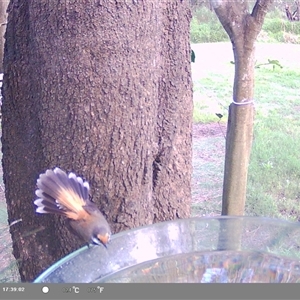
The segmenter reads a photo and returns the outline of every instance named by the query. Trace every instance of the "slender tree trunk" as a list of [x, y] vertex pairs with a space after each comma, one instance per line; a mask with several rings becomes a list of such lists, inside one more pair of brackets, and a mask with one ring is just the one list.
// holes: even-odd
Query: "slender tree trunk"
[[230, 104], [226, 139], [226, 150], [225, 163], [222, 210], [223, 215], [244, 215], [247, 186], [247, 180], [248, 168], [252, 144], [253, 136], [254, 105], [253, 101], [254, 89], [254, 73], [255, 53], [254, 44], [250, 44], [248, 50], [246, 49], [243, 41], [242, 43], [234, 42], [233, 47], [235, 62], [235, 73], [233, 99], [236, 103], [241, 103], [241, 105], [233, 103]]
[[235, 61], [235, 73], [233, 93], [233, 102], [229, 108], [229, 113], [226, 142], [226, 149], [222, 207], [222, 215], [243, 215], [245, 207], [247, 180], [248, 168], [252, 143], [253, 133], [254, 105], [253, 99], [254, 89], [255, 40], [260, 31], [269, 6], [274, 0], [257, 0], [251, 14], [248, 11], [248, 6], [247, 1], [241, 0], [234, 1], [224, 0], [210, 0], [219, 19], [229, 36], [232, 43]]
[[0, 73], [3, 73], [3, 61], [4, 43], [4, 35], [6, 28], [7, 17], [7, 13], [6, 12], [9, 1], [10, 0], [1, 0], [0, 3]]
[[35, 183], [40, 171], [57, 166], [84, 176], [90, 182], [92, 197], [107, 218], [114, 232], [160, 221], [188, 217], [190, 212], [192, 97], [190, 62], [189, 25], [191, 17], [187, 1], [174, 0], [164, 1], [75, 1], [15, 0], [10, 3], [4, 62], [3, 141], [3, 167], [9, 218], [9, 223], [22, 217], [22, 222], [11, 227], [14, 255], [20, 263], [21, 278], [25, 281], [32, 280], [48, 266], [80, 245], [64, 226], [64, 221], [59, 217], [35, 215], [33, 202]]

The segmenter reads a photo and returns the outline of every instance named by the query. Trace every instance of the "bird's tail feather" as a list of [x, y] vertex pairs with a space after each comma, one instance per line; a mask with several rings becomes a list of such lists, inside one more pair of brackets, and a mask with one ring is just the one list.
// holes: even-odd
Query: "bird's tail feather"
[[80, 217], [83, 218], [87, 212], [83, 208], [87, 203], [89, 195], [89, 186], [87, 182], [82, 180], [82, 178], [78, 177], [73, 173], [67, 174], [59, 168], [55, 168], [54, 170], [48, 170], [43, 174], [41, 174], [37, 182], [36, 196], [39, 198], [34, 201], [34, 203], [37, 207], [36, 211], [39, 213], [54, 213], [66, 216], [73, 219], [76, 219]]

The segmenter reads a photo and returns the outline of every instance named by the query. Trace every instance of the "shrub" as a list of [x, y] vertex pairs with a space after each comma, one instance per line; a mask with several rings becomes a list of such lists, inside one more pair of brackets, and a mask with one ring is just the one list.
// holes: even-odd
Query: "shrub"
[[215, 22], [211, 21], [208, 23], [199, 23], [195, 17], [194, 16], [191, 22], [191, 27], [190, 31], [191, 35], [191, 42], [194, 43], [219, 42], [222, 41], [227, 41], [229, 40], [228, 36], [219, 21]]
[[[283, 11], [275, 9], [267, 14], [264, 22], [260, 36], [259, 36], [257, 41], [270, 42], [300, 43], [300, 22], [291, 22], [287, 20]], [[207, 7], [200, 7], [193, 12], [193, 17], [191, 23], [191, 42], [194, 43], [215, 42], [228, 41], [229, 39], [227, 34], [223, 28], [214, 11], [210, 11]]]

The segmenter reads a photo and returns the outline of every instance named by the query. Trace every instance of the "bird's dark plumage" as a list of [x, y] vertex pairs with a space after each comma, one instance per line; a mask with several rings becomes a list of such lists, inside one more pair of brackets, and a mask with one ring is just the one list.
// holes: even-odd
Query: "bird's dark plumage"
[[37, 207], [35, 212], [42, 213], [49, 213], [62, 215], [68, 218], [72, 229], [86, 242], [106, 245], [109, 240], [111, 233], [109, 225], [103, 215], [94, 203], [89, 200], [89, 185], [87, 181], [83, 181], [82, 177], [78, 177], [73, 173], [67, 174], [59, 168], [55, 168], [54, 170], [48, 170], [44, 173], [40, 175], [37, 181], [37, 189], [35, 193], [38, 198], [33, 202]]

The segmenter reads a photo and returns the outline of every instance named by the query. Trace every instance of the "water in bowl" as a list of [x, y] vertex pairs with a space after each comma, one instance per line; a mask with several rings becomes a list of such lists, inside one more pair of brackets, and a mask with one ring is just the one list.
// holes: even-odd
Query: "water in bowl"
[[300, 283], [300, 261], [291, 260], [268, 253], [241, 251], [211, 251], [209, 252], [197, 252], [185, 254], [180, 254], [148, 261], [122, 270], [101, 278], [98, 282], [107, 282], [114, 283], [118, 282], [161, 283], [288, 283]]

